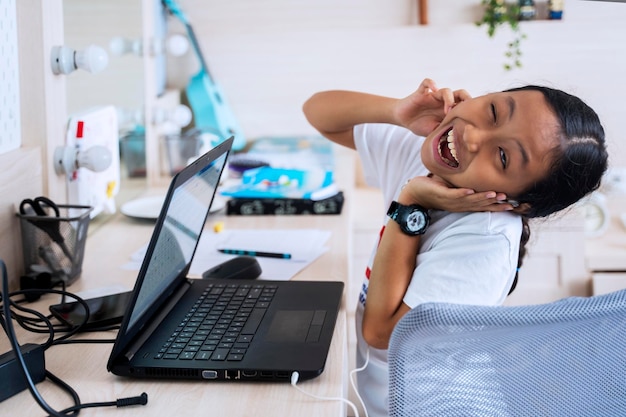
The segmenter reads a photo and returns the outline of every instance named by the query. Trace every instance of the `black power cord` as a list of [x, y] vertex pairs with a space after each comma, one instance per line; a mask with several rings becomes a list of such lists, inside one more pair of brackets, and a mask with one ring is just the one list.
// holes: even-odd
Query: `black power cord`
[[[20, 314], [12, 313], [12, 318], [22, 327], [30, 332], [37, 333], [49, 334], [50, 336], [44, 347], [44, 350], [55, 344], [59, 344], [63, 341], [75, 335], [82, 330], [82, 327], [88, 320], [90, 312], [88, 304], [80, 297], [64, 290], [46, 289], [30, 289], [28, 290], [20, 290], [9, 294], [9, 298], [11, 306], [20, 311], [28, 314], [31, 316], [25, 316]], [[75, 326], [71, 327], [64, 325], [53, 325], [50, 320], [51, 316], [44, 316], [41, 312], [24, 307], [13, 302], [10, 298], [17, 295], [24, 295], [26, 299], [34, 293], [39, 295], [44, 294], [60, 294], [65, 299], [66, 295], [76, 300], [86, 312], [82, 322]], [[61, 332], [65, 333], [62, 337], [55, 338], [56, 334]]]
[[[47, 348], [53, 345], [79, 343], [114, 343], [115, 339], [87, 339], [67, 340], [71, 337], [82, 332], [100, 332], [114, 330], [118, 330], [120, 326], [115, 324], [87, 327], [85, 326], [88, 321], [91, 313], [87, 302], [77, 295], [64, 290], [46, 289], [23, 289], [9, 294], [11, 298], [11, 305], [16, 309], [31, 316], [27, 316], [13, 312], [12, 317], [21, 327], [28, 331], [36, 333], [50, 334], [54, 340], [49, 340], [44, 347]], [[49, 321], [54, 317], [51, 315], [44, 316], [40, 313], [17, 304], [26, 302], [30, 298], [39, 299], [42, 294], [60, 294], [62, 297], [62, 303], [65, 303], [65, 297], [69, 296], [74, 299], [80, 304], [84, 312], [81, 322], [73, 326], [67, 323], [53, 324]], [[21, 295], [25, 296], [22, 300], [14, 301], [13, 296]], [[63, 336], [58, 338], [53, 337], [58, 333], [67, 333]]]
[[[27, 386], [33, 397], [40, 407], [52, 417], [66, 417], [70, 415], [77, 415], [81, 409], [98, 407], [111, 406], [123, 407], [133, 405], [146, 405], [148, 400], [147, 394], [143, 392], [140, 396], [120, 399], [116, 401], [81, 404], [77, 392], [66, 383], [48, 371], [45, 371], [45, 376], [68, 393], [73, 398], [75, 405], [60, 411], [53, 409], [41, 396], [30, 373], [15, 333], [12, 320], [11, 306], [38, 317], [39, 321], [43, 321], [48, 329], [50, 336], [49, 341], [43, 346], [48, 347], [54, 345], [54, 328], [51, 322], [41, 313], [19, 306], [11, 301], [10, 297], [6, 264], [0, 258], [0, 266], [2, 270], [2, 307], [3, 317], [0, 315], [0, 323], [8, 336], [12, 349], [22, 374], [27, 382]], [[57, 292], [70, 295], [83, 303], [87, 313], [89, 310], [83, 299], [72, 294], [56, 290], [44, 290], [48, 292]], [[72, 329], [59, 340], [63, 341], [77, 332], [81, 327], [77, 325], [78, 329]], [[36, 320], [24, 319], [19, 323], [35, 324]], [[87, 321], [88, 313], [85, 319]]]

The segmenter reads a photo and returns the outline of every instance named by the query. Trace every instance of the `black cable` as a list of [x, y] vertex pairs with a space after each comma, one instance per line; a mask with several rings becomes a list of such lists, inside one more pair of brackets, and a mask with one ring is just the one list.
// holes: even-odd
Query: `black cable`
[[115, 330], [119, 330], [121, 326], [118, 324], [114, 324], [116, 325], [111, 325], [99, 327], [94, 327], [88, 330], [82, 330], [80, 331], [84, 333], [91, 332], [102, 332]]
[[[136, 397], [122, 398], [115, 401], [81, 404], [78, 394], [73, 388], [50, 372], [45, 369], [45, 375], [52, 382], [70, 394], [75, 405], [59, 412], [53, 409], [43, 398], [36, 387], [26, 364], [18, 342], [12, 320], [13, 316], [11, 310], [12, 305], [19, 310], [35, 316], [48, 325], [53, 342], [47, 345], [48, 348], [54, 344], [79, 343], [111, 343], [107, 340], [96, 340], [89, 342], [80, 340], [76, 341], [68, 341], [67, 338], [72, 336], [87, 322], [89, 314], [89, 307], [82, 298], [68, 292], [50, 289], [44, 292], [62, 294], [64, 301], [66, 293], [82, 303], [87, 313], [82, 324], [70, 329], [67, 334], [58, 339], [54, 339], [54, 329], [49, 319], [44, 315], [36, 311], [19, 306], [11, 301], [10, 297], [7, 271], [5, 262], [0, 258], [0, 265], [2, 272], [2, 292], [0, 296], [2, 303], [2, 315], [0, 315], [0, 323], [7, 335], [16, 358], [19, 363], [21, 371], [26, 380], [29, 391], [39, 406], [51, 416], [56, 417], [66, 417], [70, 415], [78, 415], [80, 409], [109, 406], [124, 407], [134, 405], [147, 405], [148, 397], [145, 392]], [[15, 293], [17, 294], [32, 290], [23, 290]], [[23, 323], [29, 322], [34, 319], [28, 318]], [[25, 316], [20, 316], [22, 320]]]
[[[11, 299], [11, 305], [18, 310], [36, 316], [35, 318], [22, 315], [12, 312], [12, 317], [22, 328], [33, 333], [52, 334], [52, 339], [45, 344], [44, 350], [54, 345], [77, 343], [114, 343], [114, 339], [97, 339], [94, 341], [68, 341], [68, 339], [78, 333], [97, 332], [115, 330], [119, 330], [120, 326], [116, 324], [84, 329], [83, 328], [88, 319], [90, 313], [88, 303], [80, 297], [75, 294], [62, 290], [25, 289], [8, 294]], [[22, 294], [26, 296], [33, 292], [39, 295], [42, 293], [60, 293], [64, 298], [68, 296], [76, 300], [83, 308], [86, 312], [82, 322], [75, 326], [70, 326], [66, 323], [54, 324], [50, 321], [54, 316], [50, 315], [44, 316], [36, 310], [32, 310], [18, 305], [13, 301], [12, 297]], [[68, 334], [59, 338], [54, 338], [56, 334], [64, 332]]]
[[[26, 289], [17, 291], [10, 293], [8, 299], [11, 305], [18, 310], [32, 315], [38, 317], [37, 322], [31, 317], [24, 316], [17, 314], [13, 314], [13, 318], [18, 322], [22, 328], [35, 333], [47, 333], [52, 336], [44, 346], [45, 351], [51, 346], [61, 340], [69, 338], [78, 333], [88, 320], [90, 312], [88, 304], [80, 297], [72, 293], [62, 290], [49, 289], [45, 290], [37, 289]], [[61, 294], [64, 300], [66, 295], [71, 297], [77, 301], [82, 306], [86, 313], [81, 323], [73, 327], [63, 326], [61, 327], [52, 325], [48, 317], [37, 311], [20, 306], [12, 301], [11, 297], [22, 294], [27, 295], [34, 293], [41, 295], [42, 293], [57, 294]], [[65, 332], [65, 335], [55, 339], [56, 333]], [[44, 323], [47, 330], [43, 330], [43, 326], [39, 326], [38, 323]], [[33, 327], [36, 323], [38, 328]]]
[[35, 400], [40, 406], [45, 411], [52, 416], [57, 417], [66, 417], [66, 415], [58, 412], [51, 407], [43, 398], [37, 389], [33, 380], [29, 372], [17, 340], [11, 317], [8, 280], [8, 275], [4, 261], [0, 259], [0, 266], [2, 270], [2, 285], [4, 321], [4, 327], [15, 355], [20, 365], [20, 369], [27, 383], [30, 392]]
[[[46, 326], [45, 325], [46, 330], [35, 330], [30, 328], [26, 326], [26, 322], [30, 322], [34, 319], [27, 317], [18, 315], [12, 312], [11, 317], [15, 319], [20, 325], [22, 327], [30, 331], [38, 333], [48, 333], [49, 337], [44, 345], [44, 350], [52, 344], [54, 340], [54, 329], [50, 321], [46, 319], [44, 315], [37, 311], [19, 306], [13, 306], [20, 310], [38, 317], [38, 320], [43, 322]], [[9, 298], [9, 304], [12, 305]], [[3, 303], [5, 302], [3, 299]]]
[[[64, 390], [69, 393], [73, 400], [75, 405], [74, 407], [79, 407], [81, 404], [80, 399], [77, 392], [68, 384], [47, 370], [45, 370], [45, 376], [52, 382]], [[75, 410], [77, 411], [72, 411], [73, 415], [78, 415], [79, 409]], [[68, 414], [64, 410], [59, 412], [64, 415]]]
[[124, 407], [135, 405], [146, 405], [148, 401], [148, 395], [144, 392], [139, 396], [135, 397], [121, 398], [115, 401], [105, 402], [89, 403], [78, 406], [70, 407], [61, 411], [65, 413], [77, 411], [80, 409], [100, 407], [115, 406], [119, 408]]
[[73, 340], [64, 340], [57, 342], [54, 343], [54, 345], [78, 344], [113, 344], [115, 341], [115, 339], [75, 339]]

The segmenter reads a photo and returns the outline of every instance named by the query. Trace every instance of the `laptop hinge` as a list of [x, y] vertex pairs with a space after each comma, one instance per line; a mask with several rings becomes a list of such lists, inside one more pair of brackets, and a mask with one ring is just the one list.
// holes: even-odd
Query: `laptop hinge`
[[158, 327], [159, 325], [177, 304], [190, 287], [192, 284], [190, 280], [185, 280], [181, 286], [175, 291], [172, 294], [167, 301], [154, 317], [147, 323], [144, 329], [140, 331], [140, 335], [136, 338], [128, 348], [125, 354], [125, 356], [129, 362], [132, 359], [135, 354], [147, 340]]

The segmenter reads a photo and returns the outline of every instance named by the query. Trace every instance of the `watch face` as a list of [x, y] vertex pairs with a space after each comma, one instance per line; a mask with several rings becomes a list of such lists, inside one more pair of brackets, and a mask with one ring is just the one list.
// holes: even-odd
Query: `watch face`
[[426, 224], [426, 220], [424, 214], [418, 211], [413, 211], [408, 215], [406, 223], [407, 229], [412, 232], [417, 232], [424, 228]]

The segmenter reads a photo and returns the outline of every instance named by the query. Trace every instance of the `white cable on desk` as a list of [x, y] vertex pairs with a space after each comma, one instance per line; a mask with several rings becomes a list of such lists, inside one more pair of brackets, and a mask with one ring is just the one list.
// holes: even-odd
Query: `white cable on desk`
[[366, 356], [365, 363], [359, 368], [353, 369], [350, 373], [350, 382], [358, 399], [360, 403], [363, 408], [365, 415], [365, 417], [369, 417], [368, 412], [363, 400], [358, 391], [354, 377], [357, 373], [363, 371], [368, 366], [369, 362], [370, 355], [369, 346], [366, 346]]
[[[291, 375], [291, 385], [299, 391], [304, 394], [316, 399], [326, 401], [340, 401], [345, 403], [350, 406], [353, 412], [355, 417], [360, 417], [358, 410], [355, 404], [349, 400], [341, 397], [325, 397], [316, 395], [305, 391], [297, 385], [299, 377], [299, 373], [295, 370]], [[350, 381], [353, 388], [362, 406], [365, 413], [365, 417], [369, 417], [368, 416], [367, 410], [363, 401], [357, 389], [353, 376], [357, 373], [365, 369], [369, 362], [369, 347], [366, 352], [366, 360], [363, 366], [355, 369], [350, 372]]]
[[352, 408], [353, 412], [355, 413], [355, 417], [359, 417], [358, 411], [354, 403], [344, 398], [340, 397], [324, 397], [309, 393], [303, 390], [303, 389], [296, 385], [298, 381], [299, 377], [299, 373], [296, 371], [294, 371], [291, 376], [291, 385], [296, 389], [302, 393], [309, 396], [319, 400], [330, 401], [340, 401], [345, 403]]

